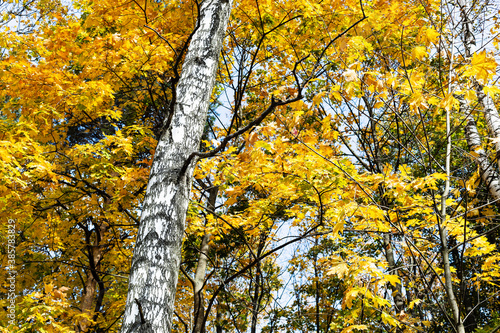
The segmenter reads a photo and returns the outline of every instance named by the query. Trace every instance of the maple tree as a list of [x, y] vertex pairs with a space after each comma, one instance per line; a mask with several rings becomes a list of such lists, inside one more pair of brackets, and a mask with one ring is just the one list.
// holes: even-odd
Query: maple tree
[[[118, 332], [123, 323], [163, 320], [177, 332], [301, 332], [492, 332], [500, 326], [499, 307], [498, 201], [500, 132], [496, 86], [498, 10], [488, 2], [384, 1], [238, 1], [233, 4], [218, 63], [212, 61], [214, 88], [202, 79], [207, 98], [200, 106], [199, 136], [182, 149], [160, 143], [179, 124], [176, 108], [183, 97], [181, 78], [189, 63], [189, 49], [194, 47], [204, 8], [218, 1], [72, 1], [3, 1], [0, 40], [1, 129], [0, 162], [2, 280], [10, 274], [7, 237], [10, 220], [15, 220], [16, 322], [2, 316], [0, 329], [6, 332]], [[183, 210], [187, 209], [184, 228], [177, 229], [178, 258], [171, 261], [170, 276], [180, 274], [175, 293], [175, 278], [170, 279], [168, 300], [159, 308], [149, 307], [166, 293], [153, 291], [160, 284], [150, 282], [151, 293], [129, 287], [132, 254], [138, 229], [164, 228], [166, 237], [175, 234], [165, 226], [146, 227], [144, 212], [152, 207], [147, 198], [162, 153], [157, 144], [185, 157], [177, 167], [186, 177], [184, 192], [185, 208], [179, 209], [178, 223], [184, 224]], [[1, 285], [2, 306], [8, 305], [8, 287]], [[128, 289], [132, 291], [128, 311], [124, 313]], [[169, 315], [155, 317], [162, 310]]]

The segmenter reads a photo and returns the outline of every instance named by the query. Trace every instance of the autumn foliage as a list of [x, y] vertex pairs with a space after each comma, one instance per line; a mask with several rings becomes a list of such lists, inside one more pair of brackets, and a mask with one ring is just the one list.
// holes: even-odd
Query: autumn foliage
[[[498, 9], [485, 1], [446, 3], [430, 0], [363, 1], [339, 0], [291, 1], [235, 1], [224, 44], [200, 153], [223, 147], [216, 155], [201, 159], [196, 167], [186, 225], [174, 323], [175, 332], [492, 332], [500, 326], [499, 199], [500, 116], [497, 111]], [[0, 317], [0, 332], [119, 332], [126, 298], [131, 256], [155, 147], [171, 114], [184, 54], [198, 14], [196, 1], [102, 0], [87, 1], [23, 0], [0, 3], [0, 251], [1, 306], [10, 305], [7, 278], [15, 268], [16, 321], [9, 320], [7, 309]], [[230, 137], [260, 116], [275, 101], [285, 101], [301, 92], [301, 99], [277, 107], [258, 124]], [[15, 221], [15, 266], [9, 264], [9, 220]], [[202, 279], [200, 292], [195, 288], [198, 277]]]

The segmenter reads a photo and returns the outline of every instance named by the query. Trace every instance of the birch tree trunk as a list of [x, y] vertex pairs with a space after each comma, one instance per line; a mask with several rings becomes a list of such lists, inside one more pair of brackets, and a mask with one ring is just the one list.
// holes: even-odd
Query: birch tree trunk
[[184, 224], [192, 179], [193, 163], [182, 173], [183, 166], [191, 154], [198, 149], [206, 119], [209, 102], [214, 85], [219, 56], [232, 5], [232, 0], [206, 0], [200, 3], [198, 22], [199, 26], [193, 36], [186, 55], [176, 93], [177, 98], [171, 123], [159, 140], [155, 153], [145, 197], [131, 268], [127, 300], [121, 333], [171, 333], [175, 294], [181, 255], [181, 245], [184, 232]]
[[[477, 129], [476, 123], [471, 113], [470, 107], [462, 96], [457, 96], [460, 106], [460, 113], [466, 115], [467, 119], [467, 124], [465, 128], [466, 139], [470, 150], [475, 153], [474, 158], [476, 163], [480, 168], [482, 180], [484, 181], [490, 193], [495, 201], [500, 200], [500, 178], [497, 169], [490, 161], [486, 153], [482, 147], [481, 138]], [[483, 93], [483, 86], [476, 82], [475, 83], [479, 103], [483, 108], [488, 128], [494, 139], [500, 140], [500, 116], [491, 98]], [[466, 0], [459, 0], [458, 2], [461, 13], [462, 23], [462, 39], [466, 57], [470, 59], [475, 43], [475, 39], [472, 30], [471, 21], [468, 15], [470, 11], [469, 6]], [[496, 141], [495, 146], [497, 163], [500, 169], [500, 161], [498, 158], [500, 155], [500, 141]]]
[[467, 123], [465, 129], [466, 138], [470, 151], [475, 153], [474, 158], [476, 163], [480, 169], [481, 177], [487, 188], [490, 194], [495, 201], [500, 200], [500, 186], [498, 173], [493, 163], [491, 163], [486, 153], [482, 147], [481, 138], [478, 132], [475, 120], [470, 113], [470, 110], [462, 96], [457, 96], [460, 104], [460, 113], [466, 115], [467, 119]]
[[495, 145], [496, 159], [500, 169], [500, 160], [497, 158], [500, 157], [500, 116], [496, 107], [491, 97], [486, 95], [483, 91], [483, 86], [477, 83], [477, 94], [479, 102], [483, 109], [484, 114], [487, 121], [487, 124], [493, 139], [496, 139]]
[[[486, 184], [491, 195], [496, 199], [499, 197], [498, 174], [494, 166], [489, 160], [485, 152], [482, 148], [481, 141], [475, 121], [470, 111], [468, 104], [462, 96], [457, 96], [459, 103], [459, 113], [466, 115], [467, 123], [465, 129], [465, 133], [468, 145], [470, 150], [475, 153], [475, 162], [479, 166], [481, 173], [481, 177]], [[443, 268], [445, 277], [445, 287], [450, 305], [452, 309], [457, 333], [465, 333], [465, 329], [461, 314], [461, 310], [453, 289], [452, 278], [449, 257], [448, 236], [446, 228], [443, 223], [446, 221], [446, 207], [445, 202], [449, 186], [449, 152], [450, 141], [449, 112], [447, 110], [447, 137], [448, 141], [446, 171], [448, 176], [445, 193], [443, 193], [442, 202], [442, 209], [441, 216], [443, 224], [439, 226], [442, 245]], [[472, 54], [471, 50], [475, 44], [471, 22], [468, 16], [469, 10], [467, 0], [459, 0], [458, 3], [462, 20], [462, 39], [466, 57], [470, 58]], [[488, 98], [482, 92], [482, 87], [475, 82], [480, 103], [483, 107], [488, 126], [492, 135], [496, 138], [500, 136], [500, 118], [496, 109], [490, 105]], [[496, 144], [497, 156], [500, 149], [500, 144]], [[450, 63], [450, 83], [451, 85], [452, 67]], [[452, 48], [456, 47], [452, 43]]]

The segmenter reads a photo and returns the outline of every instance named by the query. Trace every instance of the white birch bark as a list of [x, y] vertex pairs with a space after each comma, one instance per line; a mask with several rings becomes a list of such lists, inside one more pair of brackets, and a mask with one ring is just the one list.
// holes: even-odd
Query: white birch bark
[[[475, 162], [479, 166], [482, 178], [494, 200], [500, 200], [500, 188], [499, 175], [496, 167], [490, 161], [487, 154], [482, 147], [481, 138], [478, 132], [475, 120], [471, 114], [469, 106], [462, 96], [456, 96], [460, 104], [460, 113], [466, 115], [467, 119], [467, 124], [465, 130], [466, 138], [470, 151], [474, 153]], [[494, 139], [498, 139], [495, 145], [496, 158], [500, 169], [500, 161], [498, 158], [500, 155], [500, 117], [492, 99], [483, 93], [483, 87], [476, 82], [476, 91], [478, 98], [480, 104], [483, 108], [488, 128]], [[460, 8], [462, 20], [462, 38], [465, 51], [466, 57], [471, 58], [475, 45], [475, 39], [472, 30], [471, 21], [468, 16], [469, 10], [469, 5], [466, 0], [459, 0], [458, 3]]]
[[[489, 159], [481, 144], [481, 138], [478, 132], [476, 124], [469, 107], [463, 96], [456, 96], [459, 102], [459, 109], [460, 113], [466, 116], [467, 123], [465, 129], [466, 139], [470, 150], [473, 154], [476, 164], [480, 167], [481, 176], [493, 198], [497, 200], [500, 194], [500, 189], [498, 181], [498, 173], [494, 164]], [[446, 219], [446, 208], [445, 203], [446, 197], [443, 193], [443, 200], [441, 216], [443, 223], [440, 227], [440, 237], [442, 244], [443, 267], [445, 278], [445, 288], [452, 311], [457, 333], [465, 333], [465, 327], [462, 319], [458, 302], [455, 296], [453, 288], [449, 256], [448, 237], [446, 227], [443, 226]], [[486, 120], [490, 131], [494, 138], [500, 138], [500, 118], [496, 109], [492, 101], [482, 91], [482, 87], [475, 82], [479, 101], [483, 107]], [[466, 57], [470, 59], [475, 42], [471, 22], [468, 15], [469, 11], [469, 5], [467, 0], [458, 0], [462, 22], [462, 39]], [[499, 155], [500, 151], [500, 143], [496, 143], [496, 154]], [[449, 135], [449, 115], [447, 112], [447, 135]], [[447, 159], [447, 172], [449, 180], [449, 161]], [[450, 63], [450, 83], [452, 82], [451, 78], [452, 68]], [[449, 181], [447, 179], [447, 189]]]
[[[457, 333], [465, 333], [463, 321], [460, 315], [460, 309], [453, 289], [453, 285], [450, 261], [449, 258], [448, 233], [446, 228], [447, 218], [446, 212], [447, 208], [446, 200], [448, 197], [450, 189], [451, 163], [451, 127], [450, 110], [446, 110], [446, 138], [447, 142], [446, 149], [446, 160], [445, 165], [446, 175], [445, 188], [442, 195], [441, 202], [441, 210], [439, 228], [439, 234], [441, 242], [441, 251], [443, 264], [444, 284], [449, 304], [452, 310], [453, 316], [455, 323]], [[449, 74], [449, 81], [452, 82], [453, 66], [453, 49], [452, 51]], [[450, 85], [448, 93], [452, 94], [452, 88]], [[452, 41], [452, 48], [454, 48], [454, 44]]]
[[479, 167], [482, 180], [486, 185], [490, 194], [494, 200], [500, 200], [500, 187], [499, 176], [494, 164], [491, 163], [486, 153], [482, 147], [480, 136], [477, 129], [476, 123], [465, 101], [462, 96], [456, 96], [460, 103], [460, 110], [461, 114], [465, 114], [467, 117], [467, 123], [465, 129], [466, 138], [469, 149], [473, 154], [475, 162]]
[[500, 160], [497, 158], [500, 157], [500, 117], [497, 109], [491, 97], [485, 94], [481, 85], [477, 85], [477, 90], [476, 90], [479, 102], [483, 109], [484, 114], [486, 119], [488, 128], [494, 140], [496, 140], [495, 145], [496, 159], [500, 169]]
[[[450, 110], [446, 110], [446, 138], [447, 142], [446, 151], [446, 175], [445, 188], [441, 200], [441, 210], [439, 228], [439, 234], [441, 242], [441, 252], [443, 264], [444, 284], [448, 302], [452, 310], [455, 327], [454, 328], [457, 333], [465, 333], [465, 329], [463, 321], [461, 317], [460, 308], [453, 289], [453, 285], [450, 261], [449, 257], [450, 253], [448, 243], [448, 235], [446, 227], [447, 219], [446, 213], [447, 209], [446, 200], [449, 194], [450, 187], [451, 143], [451, 131]], [[464, 45], [468, 44], [470, 37], [470, 25], [468, 19], [467, 12], [463, 0], [459, 0], [460, 12], [462, 19]], [[452, 48], [449, 72], [449, 80], [450, 84], [448, 94], [453, 93], [452, 80], [453, 74], [454, 49], [455, 47], [454, 38], [452, 38], [451, 48]], [[460, 96], [460, 111], [464, 111], [463, 106], [468, 111], [467, 105]], [[470, 112], [465, 114], [470, 116]]]
[[176, 88], [177, 99], [170, 127], [162, 135], [157, 146], [151, 170], [133, 257], [129, 281], [129, 289], [121, 333], [171, 333], [176, 287], [181, 256], [181, 245], [184, 232], [184, 224], [192, 179], [193, 163], [181, 174], [184, 163], [192, 153], [198, 150], [206, 119], [209, 102], [214, 85], [219, 56], [232, 5], [232, 0], [204, 0], [200, 5], [199, 27], [193, 36], [185, 58], [179, 82]]

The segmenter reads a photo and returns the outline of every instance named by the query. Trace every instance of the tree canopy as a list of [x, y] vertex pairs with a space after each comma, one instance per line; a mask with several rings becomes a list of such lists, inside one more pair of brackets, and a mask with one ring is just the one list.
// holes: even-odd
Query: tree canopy
[[[234, 0], [222, 46], [200, 143], [189, 143], [179, 173], [194, 168], [187, 212], [172, 323], [172, 332], [339, 332], [495, 332], [500, 329], [500, 218], [500, 128], [498, 75], [499, 7], [490, 1], [341, 0]], [[178, 89], [195, 33], [207, 27], [198, 22], [207, 0], [152, 1], [148, 0], [7, 0], [0, 3], [0, 278], [1, 332], [119, 332], [124, 321], [132, 255], [143, 212], [151, 207], [144, 201], [158, 143], [171, 128], [179, 104]]]

